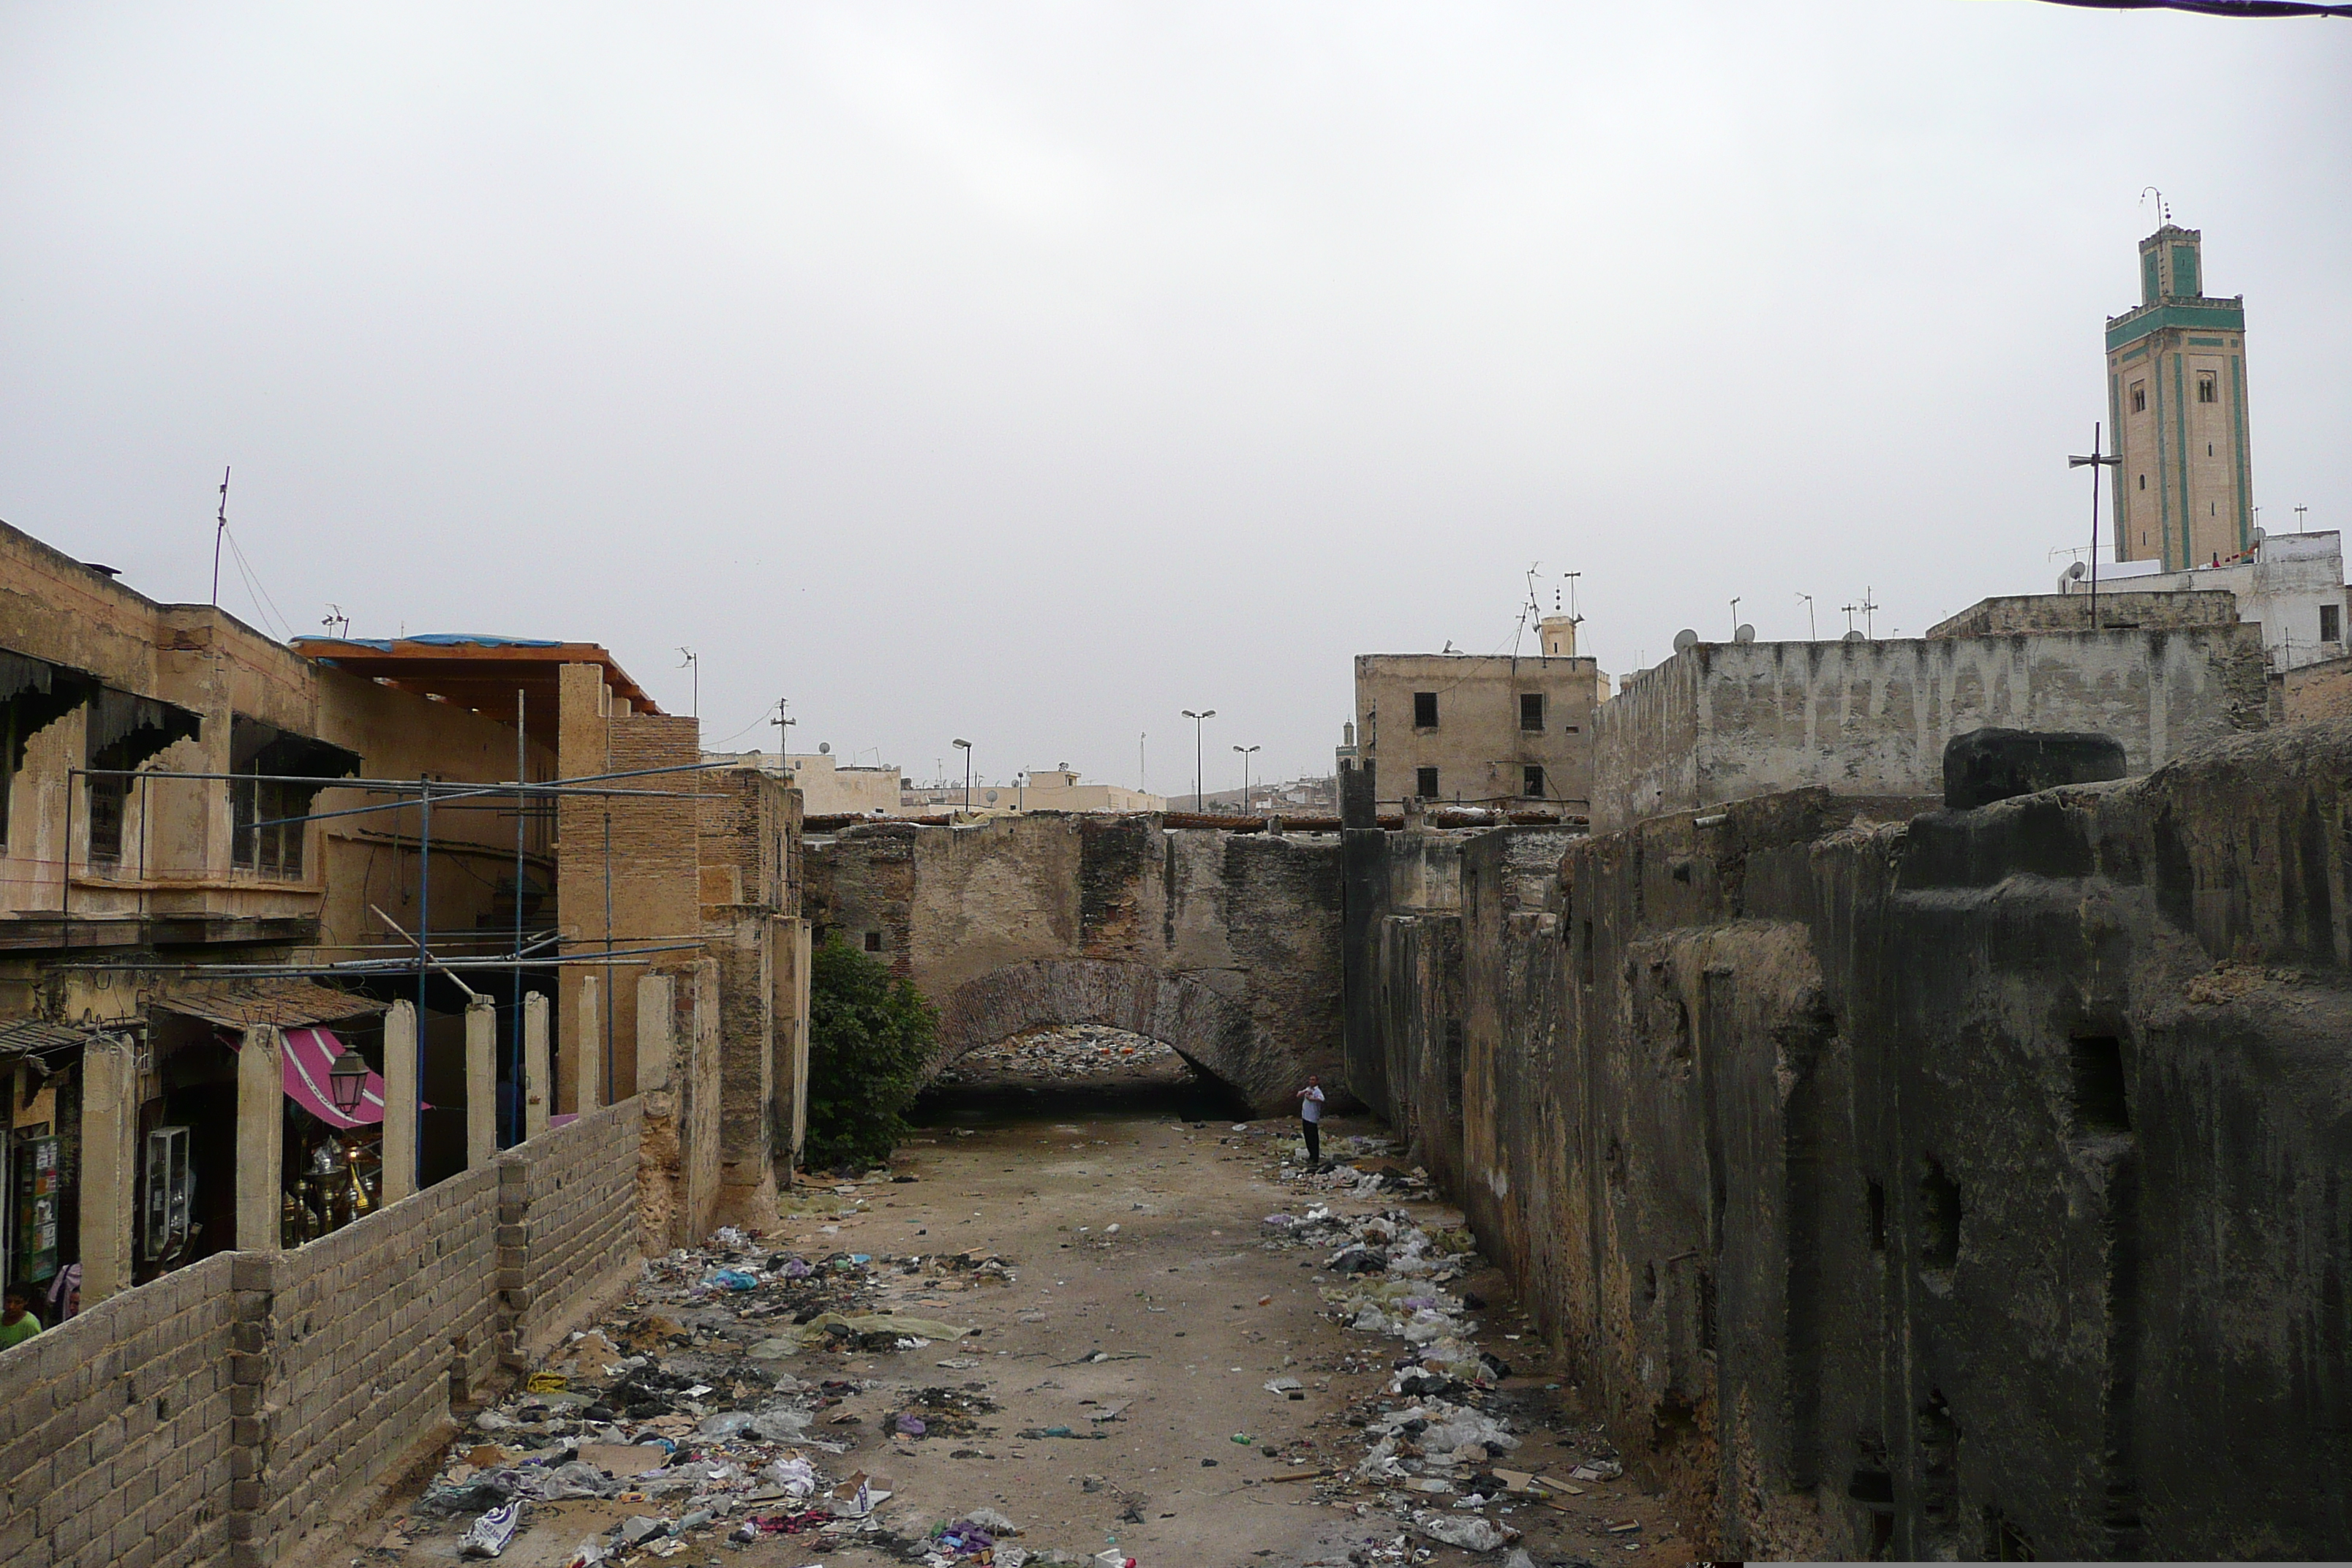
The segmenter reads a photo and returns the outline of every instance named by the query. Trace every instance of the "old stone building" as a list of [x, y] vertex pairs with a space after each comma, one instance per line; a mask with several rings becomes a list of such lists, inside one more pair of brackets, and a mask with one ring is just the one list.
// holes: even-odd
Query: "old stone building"
[[[1814, 784], [1843, 795], [1929, 799], [1941, 794], [1944, 746], [1953, 736], [1987, 726], [2101, 732], [2122, 742], [2134, 773], [2148, 771], [2194, 745], [2263, 726], [2273, 718], [2260, 627], [2223, 618], [2168, 628], [1982, 633], [1954, 629], [1930, 638], [1693, 645], [1659, 666], [1626, 678], [1618, 695], [1600, 709], [1592, 821], [1596, 830], [1617, 830], [1643, 819]], [[1993, 610], [1978, 607], [1983, 624], [1997, 624]]]
[[1355, 757], [1373, 764], [1383, 806], [1400, 808], [1406, 798], [1567, 816], [1583, 816], [1591, 805], [1594, 710], [1608, 696], [1608, 679], [1592, 658], [1575, 653], [1575, 620], [1558, 616], [1541, 621], [1536, 654], [1527, 656], [1456, 654], [1360, 655], [1355, 658]]

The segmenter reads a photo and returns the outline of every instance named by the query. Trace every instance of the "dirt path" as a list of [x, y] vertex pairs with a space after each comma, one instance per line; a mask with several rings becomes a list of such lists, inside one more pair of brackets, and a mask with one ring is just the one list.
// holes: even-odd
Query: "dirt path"
[[[807, 1435], [846, 1449], [810, 1454], [831, 1478], [862, 1471], [893, 1495], [876, 1510], [893, 1543], [774, 1535], [743, 1545], [724, 1538], [730, 1525], [782, 1504], [744, 1501], [682, 1541], [651, 1540], [677, 1563], [793, 1567], [908, 1562], [911, 1542], [980, 1508], [997, 1510], [1021, 1529], [1006, 1544], [1083, 1559], [1112, 1547], [1144, 1568], [1177, 1563], [1262, 1564], [1505, 1561], [1413, 1538], [1410, 1558], [1396, 1549], [1407, 1504], [1459, 1515], [1433, 1479], [1421, 1493], [1352, 1479], [1368, 1449], [1363, 1422], [1414, 1403], [1385, 1392], [1405, 1342], [1334, 1322], [1321, 1299], [1327, 1247], [1283, 1247], [1264, 1217], [1322, 1197], [1275, 1178], [1295, 1123], [1192, 1124], [1130, 1112], [929, 1130], [898, 1152], [892, 1175], [803, 1194], [804, 1213], [781, 1215], [754, 1250], [817, 1259], [843, 1252], [906, 1260], [982, 1249], [1011, 1265], [1011, 1285], [895, 1262], [866, 1308], [974, 1328], [970, 1337], [880, 1353], [823, 1346], [761, 1363], [806, 1386], [835, 1389]], [[1485, 1515], [1517, 1531], [1533, 1563], [1682, 1564], [1691, 1552], [1630, 1479], [1498, 1500]], [[1452, 1284], [1485, 1299], [1477, 1342], [1513, 1370], [1483, 1401], [1517, 1433], [1519, 1447], [1492, 1463], [1554, 1479], [1608, 1450], [1561, 1413], [1538, 1342], [1522, 1337], [1493, 1269]], [[582, 1541], [630, 1515], [660, 1511], [646, 1500], [585, 1500], [533, 1506], [504, 1560], [529, 1568], [563, 1564]], [[452, 1563], [466, 1515], [437, 1522], [411, 1506], [388, 1517], [362, 1562]], [[950, 1414], [920, 1438], [885, 1432], [927, 1387], [996, 1405], [970, 1419]], [[1340, 1215], [1404, 1207], [1425, 1227], [1459, 1223], [1439, 1205], [1330, 1198]], [[619, 1314], [608, 1330], [625, 1348], [643, 1348], [646, 1318]], [[1335, 1118], [1329, 1138], [1372, 1130]], [[1296, 1378], [1297, 1397], [1263, 1385]], [[646, 1436], [625, 1423], [599, 1436]]]

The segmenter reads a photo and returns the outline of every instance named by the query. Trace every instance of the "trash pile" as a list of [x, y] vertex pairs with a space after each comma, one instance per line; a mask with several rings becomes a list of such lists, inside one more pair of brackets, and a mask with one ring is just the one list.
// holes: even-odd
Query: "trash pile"
[[724, 1542], [740, 1548], [771, 1536], [806, 1536], [813, 1553], [856, 1543], [931, 1567], [1078, 1568], [1091, 1560], [1013, 1544], [1014, 1521], [986, 1508], [934, 1525], [929, 1516], [882, 1511], [895, 1493], [883, 1462], [928, 1440], [979, 1440], [996, 1434], [985, 1419], [999, 1409], [985, 1383], [929, 1384], [921, 1372], [896, 1378], [869, 1375], [883, 1360], [928, 1353], [929, 1364], [965, 1372], [985, 1364], [976, 1354], [951, 1354], [972, 1331], [942, 1315], [953, 1292], [1013, 1283], [1013, 1260], [981, 1249], [945, 1255], [803, 1254], [762, 1248], [756, 1235], [728, 1228], [705, 1247], [649, 1260], [627, 1300], [594, 1328], [573, 1333], [511, 1394], [475, 1414], [408, 1514], [382, 1543], [388, 1552], [430, 1536], [454, 1537], [460, 1556], [496, 1559], [527, 1529], [581, 1531], [567, 1564], [649, 1564]]
[[964, 1084], [1011, 1078], [1074, 1080], [1146, 1069], [1171, 1072], [1182, 1065], [1169, 1046], [1103, 1026], [1069, 1025], [1035, 1030], [966, 1054], [938, 1076], [938, 1083]]
[[1340, 1197], [1374, 1201], [1383, 1197], [1429, 1202], [1436, 1195], [1426, 1169], [1417, 1166], [1407, 1168], [1400, 1163], [1404, 1152], [1391, 1141], [1376, 1135], [1332, 1136], [1324, 1139], [1324, 1163], [1320, 1168], [1307, 1164], [1303, 1148], [1296, 1144], [1287, 1150], [1275, 1178]]
[[[1514, 1369], [1478, 1344], [1475, 1314], [1486, 1306], [1475, 1294], [1447, 1289], [1478, 1265], [1474, 1238], [1462, 1227], [1424, 1227], [1402, 1209], [1345, 1215], [1320, 1203], [1299, 1213], [1265, 1215], [1265, 1247], [1316, 1249], [1331, 1281], [1319, 1289], [1330, 1317], [1356, 1331], [1402, 1342], [1391, 1357], [1383, 1393], [1348, 1418], [1362, 1429], [1365, 1454], [1347, 1473], [1326, 1483], [1328, 1489], [1369, 1488], [1407, 1531], [1391, 1541], [1367, 1541], [1360, 1557], [1366, 1563], [1414, 1562], [1415, 1540], [1488, 1553], [1512, 1546], [1522, 1535], [1507, 1516], [1570, 1488], [1567, 1483], [1503, 1464], [1520, 1446], [1497, 1388]], [[1598, 1480], [1618, 1474], [1614, 1461], [1601, 1460], [1608, 1477], [1585, 1468], [1577, 1476]]]

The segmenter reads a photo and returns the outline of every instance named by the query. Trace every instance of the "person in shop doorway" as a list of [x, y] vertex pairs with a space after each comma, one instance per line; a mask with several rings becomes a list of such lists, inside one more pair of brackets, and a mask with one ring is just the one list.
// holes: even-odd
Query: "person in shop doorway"
[[6, 1288], [4, 1305], [0, 1305], [0, 1350], [10, 1348], [37, 1334], [41, 1329], [40, 1321], [31, 1310], [33, 1291], [29, 1286], [12, 1283]]
[[1320, 1168], [1319, 1124], [1326, 1098], [1318, 1076], [1310, 1075], [1306, 1087], [1297, 1092], [1304, 1138], [1310, 1167]]

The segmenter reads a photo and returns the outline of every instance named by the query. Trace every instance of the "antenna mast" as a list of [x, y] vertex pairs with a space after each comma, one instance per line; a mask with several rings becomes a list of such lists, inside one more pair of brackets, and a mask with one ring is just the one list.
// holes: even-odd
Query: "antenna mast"
[[219, 573], [222, 543], [226, 530], [226, 501], [228, 491], [230, 468], [225, 465], [223, 480], [219, 488], [219, 508], [217, 518], [212, 578], [211, 606], [217, 609]]

